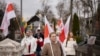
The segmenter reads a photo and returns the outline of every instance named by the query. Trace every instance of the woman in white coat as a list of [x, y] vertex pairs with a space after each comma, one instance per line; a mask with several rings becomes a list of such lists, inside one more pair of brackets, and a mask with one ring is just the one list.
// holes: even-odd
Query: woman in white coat
[[35, 56], [36, 49], [37, 45], [37, 39], [36, 39], [31, 35], [33, 35], [31, 30], [27, 30], [26, 32], [26, 36], [22, 39], [21, 44], [22, 49], [23, 47], [23, 56]]
[[73, 38], [73, 34], [74, 33], [70, 32], [69, 31], [68, 36], [65, 40], [63, 44], [64, 50], [65, 55], [68, 56], [75, 56], [76, 54], [75, 49], [77, 46], [76, 40]]

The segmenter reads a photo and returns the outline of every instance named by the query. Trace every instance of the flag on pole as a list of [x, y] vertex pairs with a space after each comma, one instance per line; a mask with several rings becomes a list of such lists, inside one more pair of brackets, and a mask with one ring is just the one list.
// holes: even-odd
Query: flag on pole
[[64, 26], [63, 23], [62, 19], [60, 19], [61, 21], [60, 25], [61, 24], [62, 24], [61, 31], [59, 35], [59, 40], [61, 44], [61, 48], [62, 46], [64, 56], [66, 56], [64, 51], [64, 47], [63, 44], [66, 43], [65, 40], [68, 34], [69, 30], [70, 18], [70, 16], [69, 16]]
[[62, 18], [58, 21], [60, 22], [59, 25], [60, 30], [59, 39], [62, 44], [65, 39], [65, 35], [64, 26]]
[[70, 26], [70, 24], [71, 16], [69, 16], [65, 24], [64, 29], [66, 35], [65, 35], [67, 38], [69, 30]]
[[47, 19], [45, 15], [44, 19], [45, 21], [44, 34], [44, 44], [50, 42], [49, 35], [50, 33], [54, 32], [54, 31], [50, 25], [50, 24]]
[[64, 26], [63, 23], [62, 19], [60, 24], [62, 24], [62, 26], [61, 31], [59, 35], [59, 39], [61, 42], [62, 43], [63, 43], [65, 39], [68, 35], [69, 29], [70, 25], [69, 27], [71, 16], [69, 16]]
[[7, 36], [8, 32], [8, 28], [10, 24], [10, 19], [14, 18], [15, 17], [16, 17], [14, 10], [13, 5], [12, 3], [7, 3], [6, 10], [5, 8], [5, 13], [3, 17], [2, 23], [0, 28], [4, 30], [3, 31], [4, 36]]

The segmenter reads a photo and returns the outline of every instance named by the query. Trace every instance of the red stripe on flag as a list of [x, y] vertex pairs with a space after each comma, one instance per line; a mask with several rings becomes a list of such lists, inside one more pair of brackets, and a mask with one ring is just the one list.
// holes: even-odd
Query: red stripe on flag
[[44, 30], [44, 36], [45, 38], [49, 36], [49, 34], [48, 25], [46, 23]]
[[63, 28], [59, 36], [59, 40], [63, 43], [65, 39], [65, 33]]
[[13, 5], [11, 4], [9, 4], [7, 8], [7, 12], [9, 12], [13, 10], [14, 10]]

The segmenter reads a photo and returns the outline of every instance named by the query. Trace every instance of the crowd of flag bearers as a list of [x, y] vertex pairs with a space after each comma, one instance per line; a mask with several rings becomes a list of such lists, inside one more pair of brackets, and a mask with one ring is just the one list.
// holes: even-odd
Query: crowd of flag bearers
[[23, 55], [21, 56], [75, 56], [76, 55], [75, 48], [79, 47], [78, 46], [75, 39], [73, 37], [73, 33], [71, 32], [68, 33], [68, 38], [65, 39], [63, 43], [57, 38], [59, 38], [55, 32], [52, 32], [50, 33], [48, 39], [49, 37], [49, 42], [44, 43], [45, 36], [44, 38], [43, 33], [40, 32], [40, 29], [36, 30], [39, 31], [35, 34], [32, 33], [32, 30], [29, 29], [25, 31], [25, 36], [22, 40], [21, 42], [22, 52]]
[[[76, 48], [78, 47], [76, 41], [73, 37], [73, 33], [69, 31], [70, 17], [70, 15], [68, 18], [64, 26], [63, 24], [62, 17], [59, 21], [58, 27], [59, 31], [58, 36], [57, 34], [50, 25], [49, 21], [47, 19], [45, 15], [44, 17], [44, 24], [45, 22], [44, 29], [44, 33], [41, 33], [41, 29], [35, 29], [37, 30], [36, 33], [33, 34], [33, 33], [32, 29], [26, 29], [25, 31], [25, 35], [21, 41], [22, 52], [22, 56], [74, 56], [76, 55], [75, 51], [75, 47]], [[5, 36], [9, 33], [8, 31], [8, 27], [10, 24], [10, 20], [11, 18], [16, 17], [14, 11], [12, 7], [13, 7], [11, 3], [8, 3], [6, 8], [2, 23], [0, 27], [0, 29], [3, 29], [3, 33]]]
[[23, 56], [75, 56], [76, 54], [75, 50], [78, 46], [75, 39], [73, 37], [73, 33], [68, 30], [69, 25], [69, 21], [71, 20], [68, 19], [66, 24], [67, 28], [66, 30], [68, 31], [66, 33], [65, 30], [63, 27], [65, 27], [62, 23], [64, 22], [60, 21], [59, 26], [60, 32], [59, 33], [55, 32], [54, 31], [52, 27], [50, 25], [45, 15], [44, 20], [45, 20], [44, 33], [41, 33], [41, 29], [39, 28], [36, 29], [36, 33], [33, 34], [32, 30], [30, 29], [26, 29], [25, 33], [25, 37], [23, 38], [21, 42], [21, 46], [23, 49]]

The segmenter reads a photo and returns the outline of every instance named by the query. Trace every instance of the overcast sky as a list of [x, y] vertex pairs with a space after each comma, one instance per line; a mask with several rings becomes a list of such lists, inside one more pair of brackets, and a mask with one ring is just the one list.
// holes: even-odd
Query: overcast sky
[[[23, 2], [23, 16], [26, 20], [27, 21], [30, 17], [34, 16], [38, 9], [42, 9], [41, 3], [42, 5], [41, 1], [42, 3], [42, 0], [22, 0]], [[20, 11], [20, 0], [5, 0], [5, 2], [11, 2], [16, 4], [19, 8]]]
[[[26, 19], [26, 21], [29, 20], [29, 18], [30, 18], [35, 15], [35, 14], [38, 10], [43, 10], [43, 5], [42, 5], [43, 1], [45, 1], [45, 5], [49, 6], [50, 7], [49, 10], [51, 10], [55, 17], [55, 18], [59, 18], [60, 17], [60, 15], [58, 15], [58, 11], [56, 7], [58, 5], [58, 3], [62, 2], [63, 0], [22, 0], [23, 1], [23, 16]], [[20, 0], [5, 0], [6, 2], [12, 2], [15, 3], [19, 8], [20, 9]], [[67, 6], [64, 7], [67, 8], [66, 10], [68, 9], [69, 4], [68, 4], [69, 2], [67, 3]], [[65, 1], [65, 2], [68, 1], [68, 0]], [[70, 0], [69, 0], [70, 1]]]
[[[23, 16], [26, 20], [26, 21], [30, 19], [28, 18], [30, 18], [35, 15], [35, 14], [38, 10], [42, 10], [43, 9], [43, 5], [42, 4], [43, 0], [23, 0]], [[61, 2], [61, 0], [46, 0], [46, 5], [50, 6], [50, 10], [52, 11], [56, 18], [60, 18], [59, 17], [56, 7], [59, 2]], [[19, 8], [20, 10], [20, 0], [4, 0], [7, 2], [12, 2], [16, 4]]]
[[[26, 19], [26, 21], [29, 20], [32, 16], [34, 16], [35, 14], [38, 10], [42, 10], [43, 9], [42, 3], [44, 0], [22, 0], [23, 1], [23, 16]], [[64, 8], [65, 10], [69, 10], [70, 7], [70, 0], [45, 0], [45, 3], [47, 6], [50, 6], [50, 8], [49, 9], [53, 12], [54, 15], [56, 18], [59, 18], [59, 15], [58, 15], [58, 10], [56, 9], [56, 7], [58, 3], [64, 1], [64, 5], [65, 5]], [[5, 0], [5, 2], [12, 2], [15, 3], [17, 5], [17, 7], [19, 7], [19, 10], [20, 10], [20, 2], [21, 0]], [[80, 13], [80, 17], [82, 15], [82, 17], [84, 17], [84, 15], [82, 11], [83, 8], [82, 8], [82, 4], [79, 4], [79, 6], [81, 6], [80, 8], [81, 8], [80, 11], [81, 11]], [[77, 9], [75, 9], [75, 8], [73, 9], [74, 10], [74, 12], [77, 12]], [[76, 0], [75, 0], [76, 1]], [[77, 1], [78, 1], [78, 0]], [[94, 0], [93, 0], [94, 1]], [[97, 1], [97, 0], [96, 1]], [[97, 3], [96, 3], [97, 4]], [[95, 7], [95, 6], [94, 6]]]

